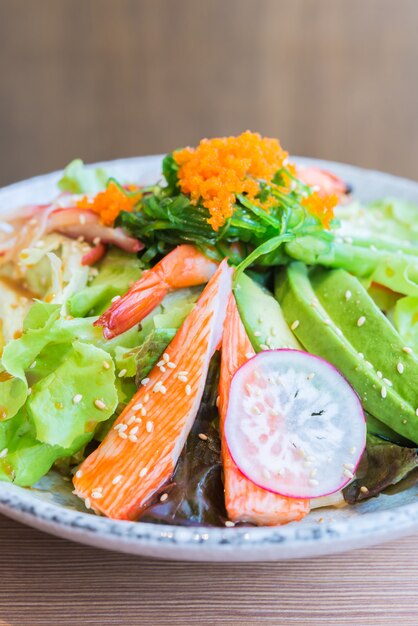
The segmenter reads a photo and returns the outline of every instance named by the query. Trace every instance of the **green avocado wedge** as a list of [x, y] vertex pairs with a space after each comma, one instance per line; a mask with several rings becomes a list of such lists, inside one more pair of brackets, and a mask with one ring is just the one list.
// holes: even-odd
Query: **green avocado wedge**
[[275, 292], [287, 321], [306, 350], [327, 360], [340, 370], [360, 396], [364, 409], [401, 435], [414, 442], [418, 443], [418, 392], [416, 384], [418, 377], [418, 360], [405, 345], [400, 336], [357, 279], [344, 270], [330, 270], [322, 268], [308, 269], [304, 264], [297, 262], [291, 264], [277, 276]]
[[278, 302], [268, 290], [243, 273], [239, 278], [234, 288], [234, 293], [239, 313], [253, 348], [257, 352], [267, 349], [290, 348], [303, 349], [288, 326]]

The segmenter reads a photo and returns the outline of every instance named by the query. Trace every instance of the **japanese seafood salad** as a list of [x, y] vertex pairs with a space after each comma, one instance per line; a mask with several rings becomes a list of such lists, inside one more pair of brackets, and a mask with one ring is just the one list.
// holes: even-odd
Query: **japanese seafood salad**
[[48, 204], [2, 207], [0, 217], [0, 480], [31, 488], [52, 468], [73, 482], [74, 493], [88, 509], [113, 519], [235, 526], [239, 523], [278, 525], [302, 519], [313, 507], [352, 505], [416, 475], [418, 435], [418, 208], [399, 198], [382, 198], [362, 206], [348, 184], [330, 172], [294, 164], [278, 141], [247, 131], [239, 136], [202, 140], [197, 147], [176, 150], [163, 159], [161, 180], [143, 187], [135, 180], [116, 180], [76, 159], [64, 170], [56, 196]]

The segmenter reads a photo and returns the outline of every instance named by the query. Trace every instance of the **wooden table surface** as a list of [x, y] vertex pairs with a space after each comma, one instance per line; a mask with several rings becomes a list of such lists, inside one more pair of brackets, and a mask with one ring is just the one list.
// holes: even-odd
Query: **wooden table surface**
[[153, 626], [197, 625], [202, 626], [247, 626], [261, 624], [318, 626], [365, 625], [418, 626], [418, 536], [376, 547], [328, 557], [279, 563], [233, 564], [207, 564], [155, 561], [91, 548], [46, 535], [0, 516], [1, 567], [0, 572], [0, 626], [82, 626], [86, 625]]

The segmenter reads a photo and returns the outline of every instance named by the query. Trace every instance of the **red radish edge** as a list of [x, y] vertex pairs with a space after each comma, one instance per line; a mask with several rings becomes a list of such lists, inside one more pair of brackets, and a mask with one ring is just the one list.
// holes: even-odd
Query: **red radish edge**
[[[364, 412], [359, 396], [346, 379], [336, 367], [321, 357], [304, 351], [285, 348], [283, 349], [271, 350], [259, 352], [240, 367], [234, 375], [231, 384], [231, 390], [235, 379], [244, 368], [247, 368], [263, 354], [280, 353], [296, 353], [306, 355], [310, 358], [316, 360], [327, 367], [332, 372], [333, 376], [339, 377], [347, 386], [351, 390], [352, 398], [358, 406], [358, 414], [362, 416], [364, 424], [364, 442], [359, 451], [356, 450], [353, 460], [353, 468], [351, 471], [354, 476], [366, 446], [366, 420]], [[335, 489], [328, 490], [315, 496], [290, 493], [282, 490], [278, 491], [265, 485], [262, 481], [255, 480], [247, 471], [243, 470], [242, 465], [239, 461], [231, 448], [230, 439], [228, 436], [228, 418], [230, 418], [229, 409], [229, 405], [225, 421], [225, 428], [226, 440], [230, 454], [236, 465], [244, 476], [259, 487], [267, 491], [291, 498], [304, 499], [313, 499], [319, 497], [323, 497], [338, 492], [353, 480], [352, 476], [340, 481]]]

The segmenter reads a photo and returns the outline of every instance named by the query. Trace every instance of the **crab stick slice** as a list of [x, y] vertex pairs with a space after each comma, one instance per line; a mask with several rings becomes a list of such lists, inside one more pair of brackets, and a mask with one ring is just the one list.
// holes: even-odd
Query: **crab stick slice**
[[144, 272], [142, 277], [137, 281], [123, 297], [119, 299], [96, 321], [95, 326], [104, 326], [104, 336], [109, 339], [118, 335], [138, 324], [157, 306], [158, 306], [169, 292], [176, 289], [200, 285], [208, 282], [217, 269], [217, 264], [209, 259], [191, 245], [180, 245], [168, 254], [150, 270]]
[[221, 341], [228, 299], [231, 292], [232, 270], [225, 259], [202, 293], [195, 307], [186, 319], [161, 359], [141, 386], [102, 443], [83, 463], [74, 478], [75, 491], [87, 505], [111, 518], [132, 520], [138, 518], [157, 491], [170, 479], [194, 421], [202, 398], [210, 360]]
[[231, 294], [228, 304], [222, 347], [221, 370], [219, 388], [219, 403], [222, 449], [222, 460], [224, 471], [225, 505], [229, 518], [235, 522], [249, 522], [259, 525], [280, 525], [303, 518], [310, 510], [309, 501], [281, 496], [261, 488], [244, 476], [236, 465], [229, 452], [225, 437], [224, 427], [231, 381], [234, 374], [248, 359], [254, 352], [239, 315], [234, 296]]

